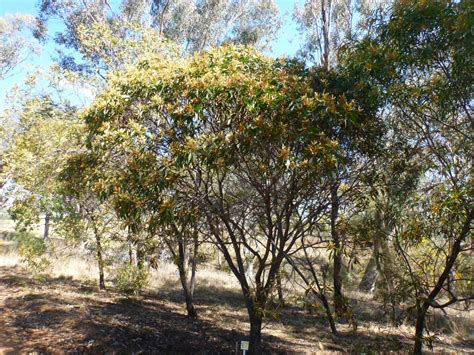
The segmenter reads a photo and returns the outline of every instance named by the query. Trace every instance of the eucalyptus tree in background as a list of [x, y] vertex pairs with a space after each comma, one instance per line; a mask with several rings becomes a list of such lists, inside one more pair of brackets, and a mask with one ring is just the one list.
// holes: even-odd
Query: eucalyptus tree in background
[[[300, 33], [305, 37], [300, 54], [321, 69], [315, 71], [316, 90], [320, 90], [337, 95], [345, 95], [348, 99], [353, 100], [375, 119], [378, 108], [378, 100], [369, 87], [352, 75], [344, 72], [344, 67], [337, 67], [337, 51], [340, 46], [351, 40], [362, 32], [367, 32], [368, 16], [374, 15], [378, 9], [382, 8], [382, 4], [376, 2], [354, 1], [310, 0], [304, 2], [304, 6], [295, 6], [295, 18], [299, 25]], [[375, 145], [367, 144], [364, 151], [354, 147], [351, 141], [351, 134], [344, 125], [334, 129], [334, 133], [345, 139], [345, 164], [340, 164], [333, 176], [333, 182], [330, 188], [330, 208], [328, 212], [328, 221], [331, 238], [333, 266], [334, 305], [336, 313], [341, 316], [346, 314], [347, 308], [343, 292], [342, 274], [344, 247], [344, 235], [342, 231], [343, 219], [342, 213], [348, 214], [351, 206], [351, 199], [357, 198], [355, 193], [359, 188], [359, 195], [364, 172], [370, 164], [370, 159], [367, 153], [374, 150]], [[378, 129], [380, 134], [380, 128], [375, 126], [373, 131], [367, 130], [367, 140], [374, 143], [376, 138], [372, 133]], [[330, 85], [317, 85], [327, 81]]]
[[[185, 52], [194, 52], [225, 43], [236, 43], [255, 46], [261, 49], [268, 49], [280, 26], [278, 7], [273, 0], [202, 0], [198, 1], [168, 0], [149, 0], [147, 4], [151, 4], [152, 26], [167, 38], [183, 45]], [[134, 0], [129, 0], [125, 2], [133, 4]]]
[[[38, 53], [41, 49], [39, 41], [44, 36], [44, 29], [34, 16], [27, 14], [9, 14], [0, 17], [0, 81], [6, 77], [33, 53]], [[5, 153], [10, 137], [12, 125], [9, 119], [4, 114], [0, 118], [0, 175], [4, 166]], [[0, 190], [4, 185], [5, 181], [0, 180]], [[0, 203], [3, 203], [4, 196], [0, 196]]]
[[[9, 198], [17, 223], [20, 228], [29, 228], [36, 223], [40, 214], [49, 215], [57, 202], [57, 194], [58, 183], [55, 178], [62, 164], [76, 147], [73, 137], [75, 124], [74, 111], [73, 107], [67, 103], [55, 102], [52, 98], [59, 82], [59, 76], [52, 72], [45, 75], [36, 74], [29, 77], [23, 87], [16, 89], [8, 107], [1, 113], [1, 118], [4, 123], [5, 134], [2, 141], [4, 166], [0, 176], [3, 181], [8, 181], [17, 187]], [[48, 87], [38, 84], [43, 80], [50, 81]], [[44, 236], [47, 240], [48, 227], [46, 223]], [[23, 194], [15, 194], [15, 190], [23, 191]], [[65, 130], [70, 125], [71, 129]]]
[[[45, 23], [50, 18], [59, 18], [65, 25], [65, 30], [56, 34], [55, 41], [66, 50], [60, 57], [62, 65], [71, 69], [87, 71], [91, 67], [88, 61], [95, 58], [89, 56], [86, 61], [79, 61], [73, 52], [84, 54], [84, 39], [80, 31], [95, 31], [95, 36], [99, 36], [104, 31], [123, 41], [134, 35], [129, 26], [139, 27], [145, 31], [155, 31], [157, 35], [177, 43], [183, 53], [192, 53], [226, 43], [250, 44], [262, 49], [269, 48], [280, 26], [278, 7], [273, 0], [123, 0], [115, 8], [106, 0], [61, 0], [57, 1], [41, 0], [39, 4], [40, 19]], [[99, 45], [94, 48], [99, 52], [104, 49]]]
[[[323, 85], [322, 90], [330, 90], [339, 95], [348, 95], [351, 99], [355, 97], [362, 98], [361, 92], [369, 93], [372, 102], [366, 100], [360, 101], [369, 106], [373, 116], [377, 113], [377, 99], [367, 91], [354, 89], [358, 86], [349, 86], [344, 83], [349, 78], [354, 81], [356, 76], [341, 78], [345, 88], [337, 87], [337, 81], [331, 80], [331, 74], [324, 74], [334, 67], [338, 72], [337, 63], [337, 51], [343, 44], [352, 40], [362, 33], [369, 33], [369, 18], [388, 5], [388, 2], [347, 0], [305, 0], [303, 5], [296, 3], [294, 17], [299, 26], [299, 32], [304, 38], [299, 55], [323, 70], [317, 72], [316, 81], [322, 82], [326, 75], [331, 82], [332, 88]], [[344, 246], [344, 236], [341, 230], [341, 213], [343, 209], [349, 206], [348, 201], [353, 194], [343, 191], [342, 187], [352, 186], [351, 190], [360, 183], [362, 175], [361, 170], [367, 162], [361, 164], [362, 156], [358, 156], [360, 152], [351, 150], [350, 145], [347, 145], [346, 158], [358, 162], [351, 167], [341, 163], [333, 176], [333, 181], [330, 187], [330, 207], [328, 219], [332, 245], [331, 252], [333, 263], [334, 308], [337, 314], [341, 316], [347, 313], [347, 308], [343, 290], [342, 274]], [[346, 132], [343, 128], [340, 132]]]
[[[53, 224], [55, 237], [63, 237], [71, 245], [77, 245], [77, 242], [88, 242], [92, 238], [98, 264], [98, 282], [100, 290], [105, 288], [104, 256], [105, 252], [103, 243], [105, 238], [117, 232], [117, 224], [113, 214], [106, 204], [100, 202], [91, 189], [88, 189], [76, 179], [68, 186], [61, 177], [69, 159], [83, 151], [84, 127], [77, 113], [77, 107], [70, 102], [70, 90], [76, 86], [82, 87], [81, 78], [64, 72], [57, 66], [52, 66], [48, 72], [38, 73], [27, 78], [26, 83], [21, 87], [17, 88], [7, 109], [3, 111], [1, 116], [10, 126], [7, 136], [2, 142], [5, 148], [4, 167], [0, 177], [4, 181], [8, 181], [15, 187], [8, 197], [11, 204], [8, 211], [16, 223], [16, 231], [22, 233], [32, 231], [39, 222], [39, 215], [45, 214]], [[54, 243], [47, 244], [43, 240], [44, 251], [54, 251]], [[45, 221], [44, 240], [48, 237], [48, 225]], [[33, 245], [37, 242], [35, 237], [27, 241]]]
[[372, 33], [375, 29], [372, 25], [374, 18], [382, 15], [387, 11], [392, 1], [372, 0], [304, 0], [303, 3], [297, 2], [295, 6], [294, 15], [302, 40], [301, 48], [299, 54], [304, 58], [315, 64], [327, 69], [333, 66], [337, 63], [337, 51], [339, 47], [351, 40], [367, 33]]
[[370, 177], [366, 182], [364, 193], [365, 206], [354, 220], [351, 227], [353, 233], [353, 241], [355, 245], [369, 246], [372, 251], [359, 286], [359, 290], [365, 292], [375, 292], [383, 300], [385, 309], [389, 308], [390, 317], [392, 324], [400, 324], [400, 304], [406, 300], [405, 284], [399, 282], [403, 277], [404, 272], [401, 267], [403, 260], [399, 260], [396, 243], [397, 230], [401, 215], [406, 212], [413, 196], [417, 194], [417, 189], [426, 167], [423, 160], [419, 159], [417, 144], [413, 145], [409, 138], [399, 134], [395, 134], [392, 126], [383, 143], [383, 148], [380, 155], [375, 159], [371, 168]]
[[40, 45], [39, 41], [44, 37], [45, 28], [35, 17], [29, 14], [15, 13], [17, 14], [10, 14], [0, 17], [0, 81], [20, 64], [26, 60], [30, 54], [40, 52]]

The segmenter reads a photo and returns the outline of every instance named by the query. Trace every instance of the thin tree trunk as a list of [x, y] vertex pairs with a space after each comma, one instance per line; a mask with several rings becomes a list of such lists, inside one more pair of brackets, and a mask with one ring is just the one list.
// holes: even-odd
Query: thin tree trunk
[[45, 214], [44, 223], [44, 229], [43, 240], [46, 242], [49, 238], [50, 221], [50, 217], [49, 213], [47, 213]]
[[195, 232], [193, 236], [193, 253], [191, 256], [190, 265], [191, 263], [191, 272], [190, 285], [190, 289], [192, 297], [194, 296], [196, 281], [197, 260], [198, 256], [199, 242], [197, 233]]
[[[456, 265], [453, 265], [449, 274], [447, 281], [447, 287], [450, 292], [454, 294], [456, 291]], [[450, 237], [449, 239], [449, 243], [450, 251], [453, 247], [453, 245], [454, 241], [453, 238]]]
[[136, 249], [137, 265], [138, 269], [142, 270], [144, 266], [145, 253], [141, 244], [142, 243], [137, 243]]
[[281, 276], [280, 272], [276, 277], [277, 289], [279, 306], [281, 307], [285, 307], [285, 303], [284, 298], [282, 286]]
[[197, 318], [197, 313], [194, 306], [193, 294], [194, 292], [194, 272], [192, 272], [192, 277], [191, 284], [192, 285], [188, 284], [186, 268], [185, 263], [186, 259], [184, 242], [180, 239], [178, 242], [178, 261], [177, 261], [180, 278], [181, 283], [183, 288], [183, 292], [185, 300], [187, 313], [188, 317], [193, 318]]
[[415, 328], [415, 336], [414, 351], [413, 349], [414, 354], [422, 354], [423, 338], [423, 334], [425, 325], [425, 321], [426, 315], [428, 308], [423, 303], [423, 306], [417, 305], [417, 316]]
[[218, 247], [217, 249], [217, 270], [222, 270], [222, 265], [220, 251]]
[[354, 270], [354, 266], [357, 262], [357, 251], [355, 247], [353, 247], [350, 254], [348, 264], [348, 271], [351, 276]]
[[471, 224], [474, 218], [474, 209], [469, 211], [462, 229], [452, 245], [451, 251], [447, 258], [445, 266], [442, 273], [438, 279], [435, 286], [424, 301], [422, 305], [417, 307], [418, 311], [415, 329], [415, 333], [414, 354], [422, 354], [423, 335], [425, 323], [426, 314], [446, 282], [461, 250], [461, 243], [468, 235], [471, 229]]
[[97, 253], [97, 259], [99, 271], [99, 289], [101, 290], [105, 290], [105, 283], [104, 272], [103, 251], [101, 242], [101, 238], [97, 230], [95, 230], [95, 234]]
[[129, 261], [129, 265], [132, 266], [133, 264], [133, 245], [131, 235], [131, 229], [129, 225], [127, 228], [127, 235], [128, 247]]
[[179, 265], [178, 267], [180, 276], [180, 280], [183, 288], [183, 292], [185, 300], [186, 305], [186, 309], [188, 317], [192, 318], [196, 318], [197, 317], [197, 313], [194, 306], [193, 294], [187, 282], [186, 272], [185, 271], [183, 266]]
[[336, 225], [339, 213], [339, 207], [338, 184], [334, 184], [331, 188], [331, 235], [334, 246], [333, 259], [333, 283], [334, 289], [333, 300], [335, 312], [339, 316], [343, 316], [347, 311], [345, 300], [342, 289], [342, 278], [341, 274], [342, 266], [342, 247], [339, 233]]
[[[323, 43], [323, 52], [321, 55], [321, 64], [324, 69], [328, 70], [329, 68], [330, 40], [329, 42], [330, 31], [330, 27], [331, 5], [331, 0], [321, 0], [321, 19], [322, 23]], [[327, 9], [326, 6], [326, 1], [327, 3]]]
[[312, 289], [314, 294], [319, 297], [321, 301], [326, 312], [326, 315], [330, 325], [331, 331], [333, 335], [337, 335], [337, 331], [334, 319], [332, 315], [328, 301], [324, 294], [320, 292], [319, 294], [313, 289]]
[[180, 277], [183, 288], [183, 291], [185, 299], [187, 315], [190, 318], [197, 318], [197, 312], [194, 306], [194, 303], [193, 294], [187, 284], [185, 278], [184, 280], [182, 276], [180, 271]]

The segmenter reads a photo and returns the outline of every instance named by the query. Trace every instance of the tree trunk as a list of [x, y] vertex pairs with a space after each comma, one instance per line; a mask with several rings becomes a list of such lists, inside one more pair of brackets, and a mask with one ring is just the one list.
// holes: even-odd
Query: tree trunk
[[368, 263], [361, 281], [360, 282], [358, 287], [359, 291], [367, 293], [370, 293], [374, 291], [378, 275], [378, 271], [376, 259], [374, 255], [373, 253]]
[[413, 349], [414, 354], [422, 354], [423, 339], [423, 335], [425, 324], [425, 319], [428, 308], [424, 303], [422, 307], [418, 306], [417, 309], [417, 316], [415, 328], [415, 336], [414, 351]]
[[128, 248], [129, 260], [129, 264], [131, 267], [134, 263], [133, 256], [133, 244], [131, 236], [131, 229], [129, 225], [127, 228], [127, 234]]
[[249, 354], [257, 355], [262, 353], [261, 340], [262, 316], [258, 309], [253, 301], [247, 301], [247, 307], [249, 316], [250, 328]]
[[276, 277], [277, 289], [279, 306], [281, 307], [285, 307], [285, 303], [284, 298], [283, 291], [282, 287], [281, 274], [278, 274]]
[[193, 318], [197, 318], [197, 313], [194, 306], [194, 302], [193, 298], [194, 294], [195, 266], [192, 272], [191, 281], [188, 285], [186, 266], [186, 259], [184, 242], [180, 239], [178, 242], [178, 259], [177, 261], [181, 284], [182, 284], [186, 307], [188, 317]]
[[220, 251], [218, 247], [217, 249], [217, 270], [222, 270], [222, 265]]
[[194, 233], [193, 238], [193, 253], [191, 256], [190, 265], [191, 263], [191, 272], [190, 287], [191, 295], [194, 296], [195, 287], [196, 283], [196, 277], [197, 263], [199, 244], [197, 233]]
[[383, 290], [386, 296], [385, 298], [388, 302], [390, 307], [390, 318], [393, 325], [396, 325], [397, 321], [396, 317], [397, 301], [395, 295], [394, 276], [396, 272], [396, 265], [392, 257], [392, 252], [389, 246], [390, 239], [393, 229], [393, 225], [389, 224], [386, 217], [379, 211], [376, 212], [376, 220], [381, 232], [379, 236], [374, 238], [374, 254], [377, 266], [378, 274], [382, 277], [378, 278], [376, 287]]
[[197, 317], [197, 313], [194, 306], [193, 293], [191, 289], [188, 284], [187, 279], [186, 272], [184, 269], [184, 265], [180, 263], [179, 263], [178, 267], [179, 271], [180, 279], [183, 289], [183, 294], [185, 299], [187, 315], [191, 318], [195, 318]]
[[104, 269], [103, 255], [103, 251], [101, 243], [101, 239], [99, 234], [96, 230], [95, 233], [97, 251], [97, 257], [99, 272], [99, 289], [101, 290], [105, 290], [105, 286]]
[[[455, 292], [456, 294], [456, 265], [453, 265], [447, 279], [447, 287], [450, 292], [454, 294]], [[452, 237], [449, 238], [449, 242], [450, 252], [453, 247], [454, 241]]]
[[330, 325], [331, 331], [333, 335], [337, 335], [337, 331], [333, 316], [332, 315], [329, 304], [324, 294], [320, 292], [318, 295], [313, 289], [313, 291], [320, 299], [326, 312], [326, 315]]
[[352, 248], [351, 253], [349, 257], [348, 266], [348, 271], [352, 278], [352, 274], [354, 271], [354, 265], [358, 263], [357, 255], [357, 251], [356, 248]]
[[345, 300], [342, 289], [342, 278], [341, 274], [342, 266], [342, 247], [339, 233], [338, 232], [336, 224], [338, 219], [339, 207], [338, 184], [334, 184], [331, 188], [331, 235], [334, 246], [333, 259], [333, 281], [334, 289], [333, 300], [335, 312], [339, 316], [343, 316], [347, 311]]
[[45, 242], [47, 241], [49, 237], [50, 221], [50, 217], [49, 213], [47, 213], [45, 214], [44, 223], [44, 230], [43, 239]]
[[[330, 43], [330, 38], [329, 40], [330, 32], [330, 26], [332, 6], [332, 0], [321, 0], [321, 19], [322, 25], [323, 43], [321, 57], [321, 66], [328, 71], [329, 67]], [[325, 6], [327, 1], [327, 7]]]
[[183, 288], [186, 305], [187, 316], [190, 318], [197, 318], [197, 312], [194, 306], [194, 299], [193, 294], [187, 285], [183, 285]]
[[129, 257], [129, 265], [132, 266], [133, 264], [133, 251], [132, 242], [130, 241], [129, 240], [128, 245], [129, 251], [128, 249]]
[[141, 270], [144, 268], [144, 264], [145, 254], [143, 247], [141, 244], [142, 243], [137, 243], [136, 250], [137, 268]]
[[417, 305], [417, 317], [415, 329], [415, 335], [414, 354], [422, 354], [423, 335], [425, 324], [425, 318], [428, 311], [435, 299], [443, 288], [458, 257], [461, 250], [461, 243], [468, 235], [471, 229], [471, 224], [474, 218], [474, 209], [471, 209], [468, 213], [462, 229], [454, 241], [450, 253], [447, 258], [445, 266], [435, 285], [421, 306]]

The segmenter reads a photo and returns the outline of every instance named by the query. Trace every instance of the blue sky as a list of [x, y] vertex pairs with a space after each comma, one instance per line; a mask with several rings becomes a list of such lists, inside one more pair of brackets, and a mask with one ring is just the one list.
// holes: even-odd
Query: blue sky
[[[52, 63], [55, 56], [55, 47], [53, 41], [49, 40], [43, 47], [41, 53], [32, 55], [24, 62], [12, 73], [6, 78], [0, 81], [0, 108], [4, 108], [4, 98], [14, 84], [22, 82], [28, 74], [28, 72], [32, 71], [36, 68], [47, 68]], [[271, 54], [275, 56], [288, 55], [294, 55], [298, 49], [298, 35], [295, 23], [292, 18], [292, 14], [296, 0], [276, 0], [283, 18], [283, 25], [274, 44], [273, 50]], [[10, 13], [29, 13], [37, 16], [37, 0], [0, 0], [0, 16]], [[60, 21], [56, 19], [53, 19], [48, 22], [49, 33], [51, 36], [62, 28]]]

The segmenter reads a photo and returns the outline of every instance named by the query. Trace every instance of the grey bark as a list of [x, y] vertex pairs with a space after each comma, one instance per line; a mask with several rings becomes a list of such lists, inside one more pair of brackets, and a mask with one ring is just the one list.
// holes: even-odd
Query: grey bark
[[376, 282], [378, 277], [378, 270], [374, 252], [373, 252], [370, 258], [358, 287], [359, 291], [367, 293], [372, 293], [375, 289]]

